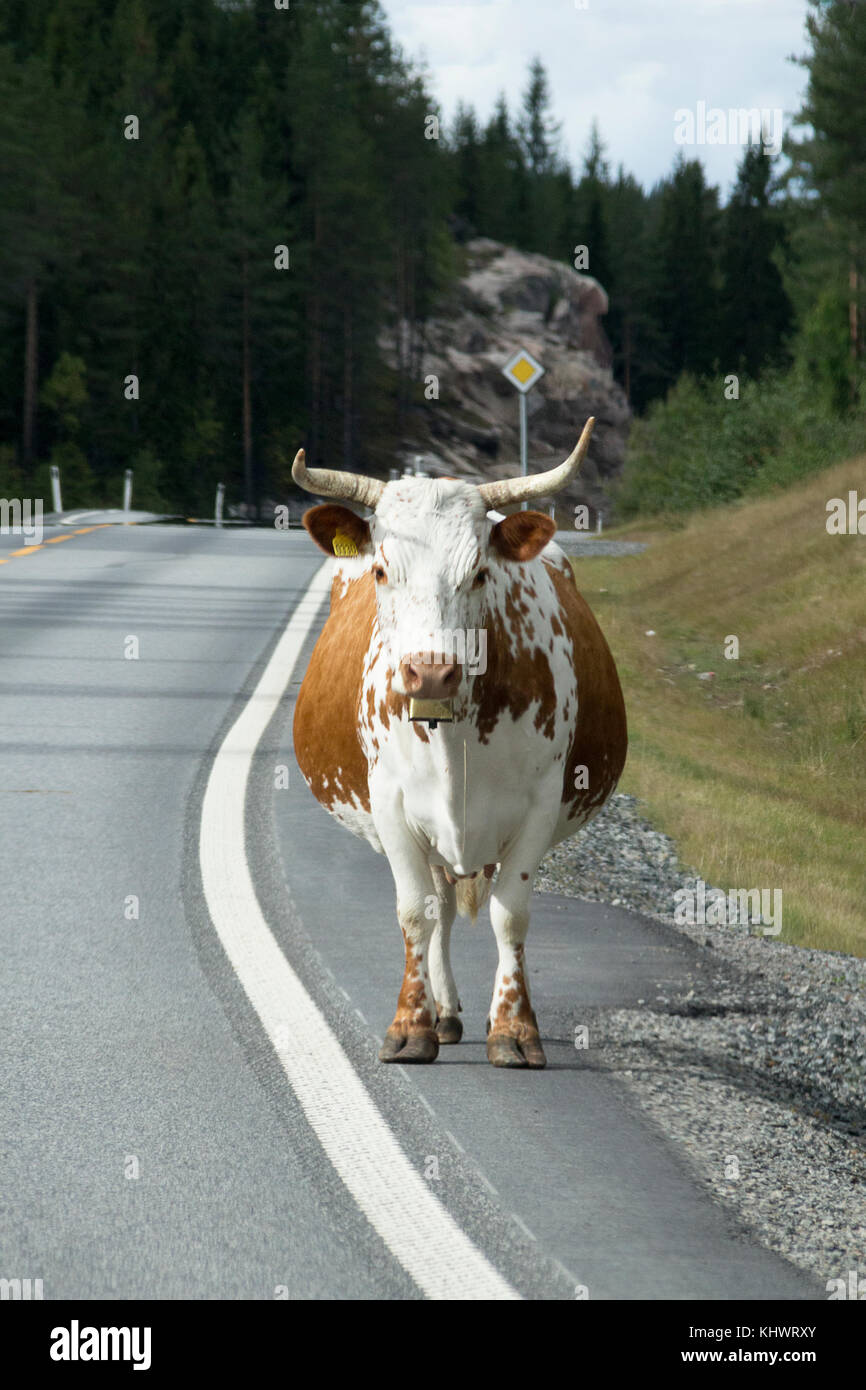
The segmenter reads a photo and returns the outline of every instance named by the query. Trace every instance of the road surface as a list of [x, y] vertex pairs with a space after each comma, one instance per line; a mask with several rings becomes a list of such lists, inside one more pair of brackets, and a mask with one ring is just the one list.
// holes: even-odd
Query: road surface
[[335, 824], [309, 795], [291, 755], [291, 706], [323, 613], [312, 585], [322, 558], [303, 534], [155, 525], [100, 526], [98, 516], [47, 530], [41, 548], [1, 536], [0, 816], [7, 896], [2, 926], [3, 1082], [0, 1094], [0, 1278], [42, 1279], [45, 1299], [501, 1298], [590, 1299], [821, 1298], [819, 1285], [754, 1243], [696, 1185], [680, 1157], [633, 1107], [621, 1085], [573, 1043], [574, 1027], [597, 1016], [686, 980], [695, 963], [691, 944], [626, 911], [537, 894], [528, 948], [533, 991], [549, 1062], [546, 1072], [503, 1072], [486, 1064], [483, 1028], [496, 957], [489, 924], [457, 924], [453, 946], [467, 1036], [429, 1068], [382, 1067], [375, 1054], [396, 1002], [403, 960], [387, 863]]

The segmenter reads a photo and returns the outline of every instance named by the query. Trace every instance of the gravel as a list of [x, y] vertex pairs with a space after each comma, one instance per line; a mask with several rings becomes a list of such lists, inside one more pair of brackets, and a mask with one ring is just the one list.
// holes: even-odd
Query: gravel
[[645, 822], [635, 798], [619, 794], [580, 835], [551, 849], [539, 869], [535, 888], [636, 910], [688, 936], [699, 948], [691, 980], [678, 993], [643, 1001], [634, 1009], [600, 1010], [600, 1062], [619, 1075], [643, 1110], [684, 1152], [698, 1179], [716, 1199], [733, 1209], [763, 1244], [813, 1273], [827, 1287], [857, 1270], [862, 1291], [866, 1285], [866, 959], [787, 945], [758, 925], [694, 926], [674, 921], [675, 892], [696, 887], [696, 876], [679, 864], [673, 842]]
[[557, 531], [554, 538], [558, 546], [566, 553], [571, 556], [595, 557], [600, 556], [615, 556], [638, 553], [646, 549], [646, 544], [642, 542], [614, 541], [604, 540], [597, 536], [589, 535], [576, 531]]

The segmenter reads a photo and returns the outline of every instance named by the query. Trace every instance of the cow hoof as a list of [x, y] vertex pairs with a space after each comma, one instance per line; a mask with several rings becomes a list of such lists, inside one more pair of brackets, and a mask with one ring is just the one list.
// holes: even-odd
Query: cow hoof
[[429, 1030], [407, 1034], [389, 1029], [378, 1054], [381, 1062], [412, 1063], [431, 1063], [437, 1059], [439, 1048], [439, 1040], [435, 1031]]
[[507, 1034], [493, 1033], [487, 1037], [487, 1053], [489, 1062], [494, 1066], [512, 1068], [525, 1068], [540, 1069], [546, 1067], [546, 1058], [539, 1037], [519, 1039]]
[[460, 1042], [463, 1034], [463, 1023], [457, 1015], [445, 1015], [438, 1020], [436, 1026], [436, 1032], [440, 1045], [456, 1044]]

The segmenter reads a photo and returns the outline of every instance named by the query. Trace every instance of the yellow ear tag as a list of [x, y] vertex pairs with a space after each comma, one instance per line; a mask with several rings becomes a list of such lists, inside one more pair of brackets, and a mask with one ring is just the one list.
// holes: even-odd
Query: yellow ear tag
[[332, 547], [336, 556], [341, 557], [356, 557], [359, 553], [358, 549], [354, 541], [349, 536], [342, 532], [336, 531], [332, 541]]

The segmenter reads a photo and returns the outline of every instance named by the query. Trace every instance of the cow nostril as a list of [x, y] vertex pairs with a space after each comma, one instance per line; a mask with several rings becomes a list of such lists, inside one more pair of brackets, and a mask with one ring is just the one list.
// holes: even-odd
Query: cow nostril
[[404, 687], [406, 692], [413, 695], [417, 693], [422, 683], [422, 677], [416, 665], [411, 661], [407, 659], [401, 665]]
[[458, 667], [454, 665], [446, 669], [446, 670], [443, 674], [443, 685], [454, 684], [456, 681]]

